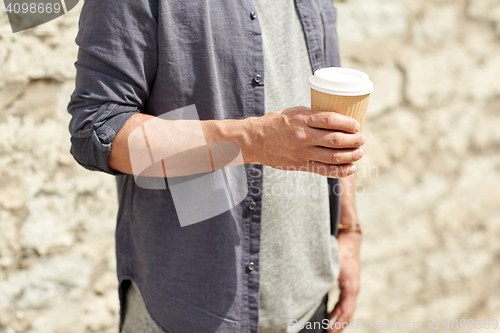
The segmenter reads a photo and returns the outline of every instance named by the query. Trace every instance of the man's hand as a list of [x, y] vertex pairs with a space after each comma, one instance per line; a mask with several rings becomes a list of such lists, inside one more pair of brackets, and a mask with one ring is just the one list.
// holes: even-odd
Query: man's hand
[[269, 113], [262, 117], [256, 118], [248, 118], [250, 125], [249, 130], [252, 134], [252, 146], [249, 150], [249, 154], [254, 160], [248, 162], [263, 164], [273, 167], [287, 170], [306, 171], [317, 173], [326, 176], [339, 178], [348, 176], [354, 173], [356, 169], [352, 163], [360, 159], [363, 154], [361, 147], [364, 143], [364, 136], [358, 132], [360, 124], [352, 118], [334, 112], [320, 111], [314, 111], [305, 107], [295, 107], [288, 109]]
[[339, 248], [339, 253], [341, 266], [339, 279], [340, 293], [339, 299], [333, 310], [329, 315], [330, 320], [337, 319], [329, 326], [334, 328], [327, 331], [330, 333], [336, 333], [344, 331], [342, 327], [348, 328], [350, 320], [353, 316], [356, 308], [356, 304], [360, 286], [360, 270], [359, 247], [361, 239], [361, 235], [357, 233], [341, 233], [338, 238]]

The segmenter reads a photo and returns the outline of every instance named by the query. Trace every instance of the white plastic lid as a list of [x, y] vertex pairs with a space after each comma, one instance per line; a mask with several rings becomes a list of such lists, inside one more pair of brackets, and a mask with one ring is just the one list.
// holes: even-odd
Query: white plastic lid
[[369, 76], [363, 72], [356, 70], [347, 68], [335, 67], [330, 67], [328, 68], [323, 68], [315, 71], [314, 75], [309, 80], [310, 87], [320, 92], [328, 94], [343, 96], [360, 96], [369, 94], [373, 92], [373, 83], [369, 80]]

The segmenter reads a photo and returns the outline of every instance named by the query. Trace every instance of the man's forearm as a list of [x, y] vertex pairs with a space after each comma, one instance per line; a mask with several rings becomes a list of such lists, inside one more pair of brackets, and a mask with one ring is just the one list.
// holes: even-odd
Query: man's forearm
[[353, 177], [347, 177], [340, 180], [342, 190], [341, 199], [341, 210], [340, 219], [339, 223], [346, 225], [358, 223], [355, 202], [355, 182]]
[[[147, 122], [154, 122], [154, 126], [148, 125], [147, 136], [144, 132], [146, 143], [149, 147], [154, 146], [160, 147], [166, 151], [171, 151], [184, 152], [190, 150], [194, 141], [201, 143], [204, 142], [209, 150], [209, 142], [227, 142], [235, 144], [240, 148], [245, 163], [251, 163], [253, 156], [249, 136], [253, 134], [249, 125], [252, 120], [251, 118], [236, 120], [210, 120], [206, 121], [188, 120], [176, 121], [160, 119], [149, 115], [139, 113], [133, 116], [126, 122], [113, 141], [110, 156], [109, 164], [112, 169], [125, 173], [132, 174], [133, 170], [131, 162], [131, 152], [138, 151], [143, 148], [140, 145], [140, 140], [129, 140], [131, 133], [141, 126], [145, 131], [144, 124]], [[213, 170], [213, 162], [212, 165], [207, 165], [207, 170], [197, 170], [200, 172], [208, 172]], [[172, 176], [188, 175], [178, 173], [167, 175]], [[162, 142], [151, 142], [161, 137]], [[175, 169], [188, 169], [181, 166]], [[164, 176], [160, 175], [149, 174], [149, 176]], [[187, 165], [191, 161], [186, 161]], [[190, 157], [195, 158], [192, 154]]]

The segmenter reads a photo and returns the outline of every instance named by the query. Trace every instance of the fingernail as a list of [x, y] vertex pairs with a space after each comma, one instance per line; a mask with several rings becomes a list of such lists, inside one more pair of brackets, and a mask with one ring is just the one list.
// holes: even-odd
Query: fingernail
[[365, 137], [366, 136], [362, 135], [362, 141], [361, 139], [363, 145], [365, 142]]
[[359, 155], [361, 159], [363, 155], [363, 150], [361, 147], [359, 150]]
[[360, 125], [357, 121], [355, 125], [355, 132], [358, 132], [360, 129]]
[[350, 171], [351, 174], [354, 174], [356, 171], [356, 166], [352, 165], [354, 166], [351, 166]]

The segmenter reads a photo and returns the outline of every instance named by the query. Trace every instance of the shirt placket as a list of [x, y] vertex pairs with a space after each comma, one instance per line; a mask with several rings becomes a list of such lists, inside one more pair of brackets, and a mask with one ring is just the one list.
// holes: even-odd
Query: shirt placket
[[[245, 207], [244, 222], [249, 235], [248, 239], [246, 256], [245, 261], [245, 268], [246, 280], [248, 284], [248, 323], [247, 328], [241, 330], [253, 333], [258, 333], [259, 291], [260, 269], [259, 262], [262, 198], [263, 169], [262, 165], [251, 164], [247, 166], [247, 176], [249, 188], [249, 193], [245, 202]], [[248, 111], [247, 116], [263, 116], [265, 112], [264, 88], [265, 80], [262, 35], [258, 14], [251, 0], [247, 0], [246, 4], [248, 21], [249, 51], [247, 58], [248, 67], [247, 72], [248, 78]]]

